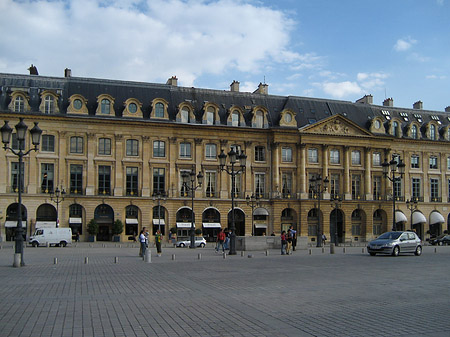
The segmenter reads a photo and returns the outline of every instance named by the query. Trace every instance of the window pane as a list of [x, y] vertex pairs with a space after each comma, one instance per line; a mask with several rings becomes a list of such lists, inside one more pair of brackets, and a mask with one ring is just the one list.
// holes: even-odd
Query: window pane
[[154, 157], [165, 157], [165, 142], [163, 141], [154, 141], [153, 144], [153, 153]]
[[155, 108], [155, 117], [159, 118], [163, 118], [164, 116], [164, 105], [161, 103], [156, 103]]
[[81, 165], [70, 165], [70, 193], [73, 194], [82, 194], [82, 180], [83, 166]]

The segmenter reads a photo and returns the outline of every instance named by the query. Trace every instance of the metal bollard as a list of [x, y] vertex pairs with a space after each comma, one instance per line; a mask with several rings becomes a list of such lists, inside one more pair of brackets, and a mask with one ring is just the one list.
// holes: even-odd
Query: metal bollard
[[244, 251], [241, 251], [241, 257], [244, 257]]
[[153, 262], [151, 260], [151, 253], [150, 249], [147, 249], [145, 252], [144, 258], [144, 262], [149, 263]]
[[174, 254], [172, 254], [172, 260], [174, 261], [176, 259], [176, 255]]
[[223, 259], [226, 259], [226, 254], [227, 253], [223, 252]]
[[20, 253], [16, 253], [14, 254], [13, 267], [20, 267], [21, 265], [21, 255]]
[[267, 249], [265, 252], [266, 257], [267, 256], [269, 256], [269, 251]]
[[334, 243], [330, 243], [330, 254], [335, 254], [335, 244]]
[[326, 252], [325, 251], [324, 247], [322, 247], [322, 253]]
[[253, 254], [249, 254], [248, 257], [249, 258], [253, 258]]
[[365, 248], [363, 246], [362, 251], [362, 253], [365, 253]]
[[343, 253], [346, 253], [346, 247], [343, 247]]
[[58, 264], [58, 260], [56, 256], [54, 259], [54, 264]]
[[89, 262], [89, 258], [87, 257], [85, 257], [85, 264], [88, 264]]
[[434, 251], [434, 253], [437, 253], [437, 248], [435, 246]]
[[119, 258], [116, 256], [114, 260], [114, 264], [115, 262], [117, 265]]
[[200, 252], [198, 255], [198, 261], [199, 259], [200, 261], [202, 256]]
[[312, 249], [309, 249], [309, 255], [312, 255]]

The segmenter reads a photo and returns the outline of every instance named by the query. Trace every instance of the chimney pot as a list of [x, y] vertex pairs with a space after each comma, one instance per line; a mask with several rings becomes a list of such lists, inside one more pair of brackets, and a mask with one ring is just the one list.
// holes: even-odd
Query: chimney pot
[[445, 108], [445, 112], [450, 112], [450, 106], [448, 106]]
[[423, 102], [419, 100], [420, 101], [418, 101], [413, 104], [413, 109], [417, 109], [419, 110], [423, 109]]
[[235, 92], [239, 92], [239, 86], [240, 82], [233, 80], [233, 81], [230, 86], [230, 91]]
[[393, 107], [393, 98], [388, 98], [383, 101], [383, 106], [392, 107]]
[[367, 104], [373, 104], [373, 96], [369, 94], [370, 95], [365, 95], [365, 96], [357, 100], [356, 103]]
[[265, 95], [268, 95], [268, 85], [266, 83], [262, 84], [264, 83], [259, 83], [258, 88], [252, 93], [257, 93]]
[[177, 86], [177, 80], [178, 80], [176, 76], [173, 76], [167, 80], [166, 84], [173, 86]]

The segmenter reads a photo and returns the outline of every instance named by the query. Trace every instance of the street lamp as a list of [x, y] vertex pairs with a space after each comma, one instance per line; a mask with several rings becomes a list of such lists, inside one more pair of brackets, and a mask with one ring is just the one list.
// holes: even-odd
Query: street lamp
[[411, 198], [411, 200], [408, 199], [406, 202], [406, 204], [409, 211], [410, 209], [411, 214], [410, 221], [410, 228], [412, 231], [413, 227], [413, 212], [417, 210], [418, 204], [417, 198]]
[[258, 194], [256, 197], [252, 192], [252, 194], [251, 196], [247, 195], [246, 199], [247, 205], [251, 207], [252, 211], [252, 236], [254, 236], [254, 208], [258, 207], [259, 198]]
[[[247, 157], [243, 151], [239, 154], [236, 153], [233, 148], [228, 152], [229, 159], [231, 166], [231, 170], [228, 170], [226, 163], [227, 156], [222, 149], [218, 157], [219, 157], [220, 169], [230, 175], [231, 175], [232, 181], [231, 195], [232, 203], [232, 216], [230, 240], [230, 246], [229, 255], [236, 255], [236, 247], [235, 243], [236, 239], [235, 228], [234, 200], [235, 190], [235, 179], [236, 175], [240, 173], [245, 171], [246, 161]], [[235, 171], [234, 167], [237, 161], [238, 159], [241, 167]]]
[[59, 202], [60, 204], [63, 200], [64, 202], [64, 196], [66, 193], [64, 189], [60, 190], [58, 189], [60, 188], [56, 187], [55, 191], [50, 192], [50, 197], [52, 201], [56, 203], [57, 209], [57, 217], [56, 226], [58, 229], [59, 225]]
[[327, 177], [326, 176], [324, 180], [320, 175], [314, 175], [310, 180], [311, 188], [314, 194], [314, 197], [317, 196], [318, 202], [318, 217], [317, 240], [317, 247], [321, 247], [322, 245], [322, 237], [321, 216], [320, 203], [322, 196], [323, 192], [327, 189], [329, 181]]
[[335, 215], [335, 220], [334, 233], [331, 233], [329, 234], [334, 236], [334, 243], [337, 247], [338, 243], [338, 210], [342, 205], [342, 198], [339, 196], [335, 196], [334, 199], [331, 199], [331, 207], [335, 208], [334, 209]]
[[42, 131], [38, 126], [38, 122], [34, 122], [34, 127], [29, 131], [31, 135], [31, 140], [34, 147], [25, 152], [24, 153], [26, 132], [28, 128], [21, 117], [19, 123], [15, 126], [18, 144], [18, 150], [15, 150], [9, 146], [12, 133], [12, 128], [8, 125], [8, 121], [6, 121], [0, 130], [3, 144], [4, 144], [3, 148], [10, 151], [19, 158], [19, 165], [18, 194], [18, 215], [16, 232], [15, 247], [14, 267], [25, 266], [23, 255], [23, 243], [22, 210], [22, 175], [23, 157], [27, 155], [32, 151], [37, 151], [40, 143], [40, 139]]
[[161, 231], [161, 203], [160, 205], [161, 200], [165, 201], [166, 199], [166, 195], [163, 191], [162, 193], [158, 191], [159, 192], [154, 192], [152, 195], [153, 201], [157, 201], [158, 203], [158, 230]]
[[[395, 202], [397, 197], [396, 194], [396, 182], [400, 182], [405, 172], [405, 165], [400, 157], [398, 163], [394, 158], [388, 163], [386, 159], [382, 164], [383, 172], [383, 176], [393, 183], [393, 191], [392, 195], [393, 205], [393, 222], [392, 231], [396, 231], [395, 207]], [[396, 176], [397, 169], [398, 167], [398, 176]], [[389, 176], [389, 170], [392, 176], [393, 177]]]
[[[191, 191], [191, 201], [192, 207], [191, 220], [190, 243], [190, 248], [195, 248], [194, 225], [194, 200], [195, 190], [196, 190], [202, 186], [204, 177], [202, 173], [200, 171], [197, 176], [198, 185], [197, 186], [195, 182], [196, 180], [195, 173], [193, 170], [189, 173], [187, 172], [183, 172], [182, 175], [183, 186], [187, 192]], [[190, 186], [189, 184], [190, 181]]]

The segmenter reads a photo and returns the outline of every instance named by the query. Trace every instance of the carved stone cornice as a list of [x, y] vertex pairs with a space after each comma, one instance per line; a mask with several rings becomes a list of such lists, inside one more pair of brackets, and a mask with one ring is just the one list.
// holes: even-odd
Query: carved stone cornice
[[343, 135], [347, 135], [351, 132], [350, 131], [349, 127], [343, 123], [338, 119], [336, 119], [329, 122], [322, 126], [321, 131], [325, 133], [339, 134]]
[[202, 138], [194, 138], [195, 145], [201, 145], [202, 144], [203, 140]]
[[171, 144], [176, 144], [177, 140], [177, 138], [175, 137], [171, 137], [170, 136], [169, 141]]
[[87, 133], [88, 140], [89, 139], [95, 139], [96, 135], [96, 133]]
[[117, 141], [121, 141], [123, 139], [123, 135], [121, 134], [116, 134], [114, 135], [115, 137], [116, 142]]

